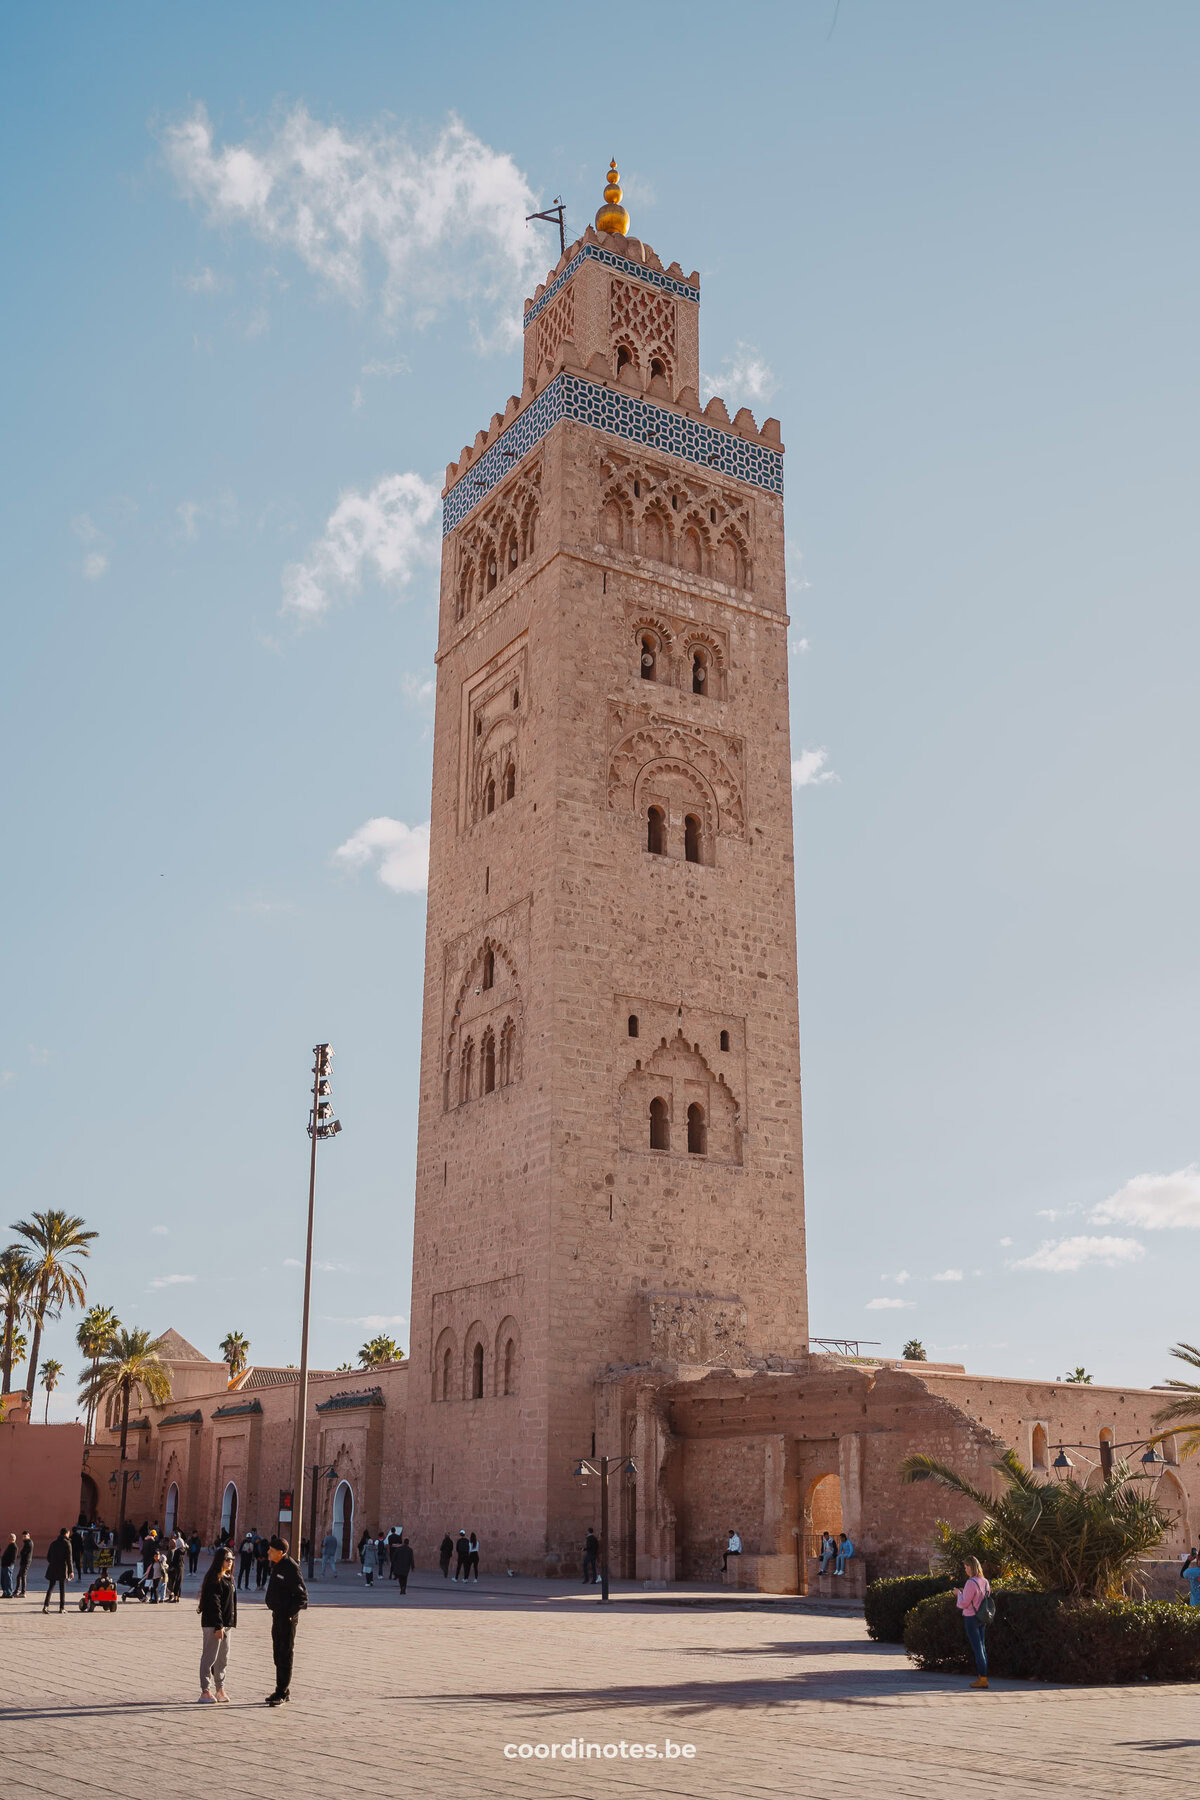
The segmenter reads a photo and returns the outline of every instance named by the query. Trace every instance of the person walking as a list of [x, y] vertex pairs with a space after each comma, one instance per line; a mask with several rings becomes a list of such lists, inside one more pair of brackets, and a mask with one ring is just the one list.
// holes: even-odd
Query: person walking
[[65, 1610], [65, 1584], [74, 1574], [68, 1528], [63, 1526], [58, 1536], [51, 1544], [47, 1553], [46, 1570], [47, 1590], [42, 1612], [48, 1612], [53, 1588], [58, 1585], [60, 1597], [59, 1613]]
[[600, 1546], [593, 1527], [589, 1526], [585, 1539], [583, 1557], [583, 1576], [582, 1585], [594, 1584], [598, 1579], [598, 1561]]
[[249, 1592], [256, 1554], [256, 1541], [254, 1532], [250, 1529], [242, 1540], [239, 1550], [239, 1558], [237, 1584], [239, 1590], [244, 1586]]
[[956, 1604], [962, 1615], [967, 1638], [975, 1661], [978, 1677], [970, 1684], [973, 1688], [988, 1689], [986, 1642], [986, 1629], [995, 1611], [995, 1603], [991, 1596], [990, 1584], [984, 1576], [980, 1562], [972, 1556], [964, 1561], [964, 1572], [968, 1579], [962, 1589], [955, 1588]]
[[411, 1546], [407, 1540], [401, 1537], [400, 1541], [392, 1548], [392, 1563], [402, 1596], [406, 1594], [408, 1578], [415, 1564], [415, 1557]]
[[443, 1578], [448, 1578], [451, 1559], [454, 1554], [454, 1542], [448, 1532], [444, 1537], [439, 1548], [439, 1564]]
[[723, 1555], [722, 1566], [722, 1573], [726, 1572], [728, 1568], [728, 1561], [730, 1556], [742, 1556], [742, 1541], [735, 1528], [729, 1528], [727, 1544]]
[[15, 1567], [18, 1556], [18, 1547], [15, 1533], [12, 1533], [0, 1556], [0, 1597], [5, 1598], [13, 1597], [15, 1582]]
[[273, 1535], [269, 1543], [269, 1560], [272, 1566], [264, 1600], [272, 1615], [272, 1649], [276, 1674], [275, 1689], [266, 1698], [266, 1704], [274, 1707], [290, 1700], [290, 1683], [293, 1667], [295, 1635], [299, 1613], [308, 1606], [307, 1590], [298, 1563], [288, 1555], [288, 1540]]
[[467, 1573], [463, 1580], [470, 1578], [478, 1585], [479, 1571], [479, 1541], [476, 1534], [473, 1530], [468, 1538]]
[[[237, 1603], [233, 1569], [234, 1561], [232, 1550], [224, 1546], [218, 1548], [202, 1582], [197, 1610], [200, 1614], [203, 1641], [200, 1665], [200, 1688], [199, 1703], [228, 1703], [229, 1698], [225, 1690], [225, 1675], [229, 1651], [229, 1634], [237, 1625]], [[215, 1697], [210, 1691], [210, 1681], [215, 1682]]]
[[329, 1578], [336, 1578], [336, 1566], [339, 1548], [338, 1540], [331, 1528], [322, 1542], [322, 1579]]
[[267, 1582], [269, 1570], [269, 1543], [265, 1537], [255, 1537], [254, 1548], [255, 1569], [256, 1579], [255, 1584], [257, 1589], [263, 1588]]
[[18, 1559], [14, 1597], [24, 1597], [26, 1593], [26, 1584], [28, 1571], [33, 1553], [33, 1542], [27, 1530], [23, 1535]]
[[196, 1573], [199, 1555], [202, 1546], [198, 1531], [193, 1528], [188, 1540], [187, 1548], [189, 1573]]
[[361, 1560], [362, 1572], [367, 1586], [372, 1587], [377, 1564], [377, 1550], [375, 1541], [369, 1537], [363, 1546]]
[[457, 1582], [461, 1578], [465, 1585], [469, 1551], [469, 1544], [465, 1528], [461, 1528], [454, 1546], [456, 1560], [453, 1581]]

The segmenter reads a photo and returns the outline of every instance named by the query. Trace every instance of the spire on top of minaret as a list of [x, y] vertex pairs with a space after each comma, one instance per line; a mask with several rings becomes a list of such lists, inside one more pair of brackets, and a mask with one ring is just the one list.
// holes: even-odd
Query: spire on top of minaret
[[595, 215], [595, 227], [598, 232], [628, 236], [630, 223], [629, 213], [621, 204], [622, 190], [619, 184], [620, 178], [614, 158], [610, 164], [604, 195], [604, 203]]

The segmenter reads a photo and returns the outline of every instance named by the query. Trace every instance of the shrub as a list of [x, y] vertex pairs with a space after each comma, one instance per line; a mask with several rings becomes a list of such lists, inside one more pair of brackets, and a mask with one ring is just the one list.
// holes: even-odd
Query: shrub
[[[989, 1673], [1004, 1677], [1076, 1684], [1105, 1685], [1136, 1680], [1193, 1681], [1200, 1679], [1200, 1611], [1178, 1603], [1078, 1600], [1061, 1594], [995, 1589], [997, 1615], [987, 1634]], [[906, 1617], [903, 1639], [906, 1651], [921, 1669], [967, 1673], [975, 1668], [952, 1594], [939, 1594], [918, 1603]]]
[[911, 1608], [929, 1597], [945, 1593], [953, 1585], [948, 1577], [934, 1574], [915, 1574], [906, 1576], [875, 1580], [868, 1585], [865, 1592], [865, 1613], [868, 1635], [877, 1642], [901, 1643], [904, 1639], [905, 1619]]

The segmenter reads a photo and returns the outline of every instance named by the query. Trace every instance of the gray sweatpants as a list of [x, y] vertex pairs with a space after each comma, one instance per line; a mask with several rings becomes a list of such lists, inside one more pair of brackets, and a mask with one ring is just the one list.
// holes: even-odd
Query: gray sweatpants
[[202, 1692], [208, 1692], [211, 1678], [219, 1691], [223, 1688], [229, 1649], [229, 1631], [224, 1629], [219, 1636], [216, 1628], [203, 1627], [203, 1647], [200, 1665], [200, 1684]]

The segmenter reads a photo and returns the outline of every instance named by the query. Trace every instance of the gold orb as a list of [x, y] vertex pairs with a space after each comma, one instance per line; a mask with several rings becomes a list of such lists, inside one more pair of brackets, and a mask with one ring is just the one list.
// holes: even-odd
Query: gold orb
[[629, 232], [629, 213], [620, 203], [622, 199], [622, 190], [619, 184], [620, 178], [614, 158], [610, 164], [604, 195], [604, 203], [595, 216], [595, 227], [598, 232], [627, 236]]

